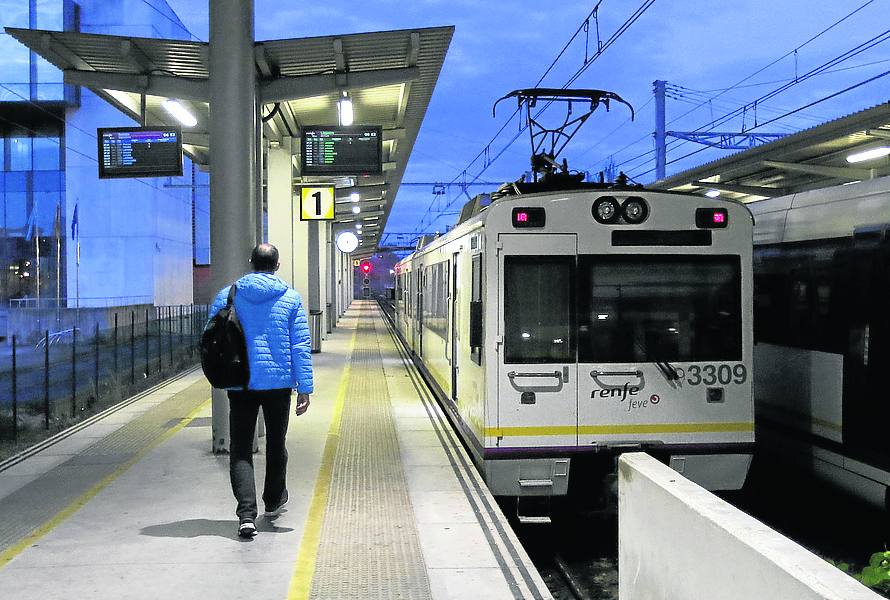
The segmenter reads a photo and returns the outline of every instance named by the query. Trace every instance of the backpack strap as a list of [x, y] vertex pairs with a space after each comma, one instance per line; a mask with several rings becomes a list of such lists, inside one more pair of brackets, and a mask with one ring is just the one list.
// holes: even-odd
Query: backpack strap
[[228, 294], [226, 306], [227, 309], [231, 309], [233, 305], [234, 299], [237, 291], [237, 287], [234, 283], [230, 286], [230, 290]]

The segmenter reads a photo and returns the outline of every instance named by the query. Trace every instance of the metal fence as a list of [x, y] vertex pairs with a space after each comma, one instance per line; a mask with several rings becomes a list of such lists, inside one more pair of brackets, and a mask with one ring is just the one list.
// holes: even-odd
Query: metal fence
[[112, 325], [102, 330], [98, 324], [86, 330], [76, 327], [59, 331], [46, 330], [36, 339], [23, 340], [13, 336], [8, 347], [0, 347], [0, 460], [201, 362], [197, 345], [207, 319], [208, 306], [202, 305], [156, 307], [115, 315]]

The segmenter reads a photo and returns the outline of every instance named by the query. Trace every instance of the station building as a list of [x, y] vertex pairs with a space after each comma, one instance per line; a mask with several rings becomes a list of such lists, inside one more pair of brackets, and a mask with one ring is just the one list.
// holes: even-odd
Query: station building
[[[0, 149], [2, 153], [0, 184], [0, 337], [7, 336], [5, 311], [37, 307], [38, 296], [41, 309], [134, 305], [172, 305], [193, 303], [193, 265], [209, 265], [209, 175], [185, 156], [182, 177], [131, 179], [98, 179], [96, 128], [137, 125], [131, 114], [82, 87], [64, 84], [62, 71], [3, 32], [0, 36]], [[5, 27], [191, 40], [196, 39], [164, 0], [40, 0], [0, 0]]]

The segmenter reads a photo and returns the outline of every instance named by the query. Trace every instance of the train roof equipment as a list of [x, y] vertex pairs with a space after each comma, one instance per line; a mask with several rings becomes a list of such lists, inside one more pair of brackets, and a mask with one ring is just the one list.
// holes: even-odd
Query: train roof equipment
[[[595, 111], [602, 105], [608, 112], [613, 101], [626, 105], [631, 110], [631, 120], [634, 120], [634, 108], [615, 92], [592, 89], [578, 89], [530, 88], [514, 90], [496, 101], [493, 107], [493, 116], [499, 103], [509, 98], [516, 98], [519, 111], [525, 117], [525, 127], [529, 130], [532, 152], [531, 160], [532, 182], [518, 181], [511, 184], [517, 193], [529, 193], [561, 189], [583, 187], [585, 173], [570, 173], [566, 159], [558, 161], [559, 156], [578, 131]], [[555, 102], [564, 103], [566, 111], [563, 123], [552, 128], [545, 126], [539, 118], [546, 108]], [[542, 109], [533, 114], [532, 110], [541, 102], [547, 102]], [[575, 112], [578, 105], [586, 107], [579, 114]]]

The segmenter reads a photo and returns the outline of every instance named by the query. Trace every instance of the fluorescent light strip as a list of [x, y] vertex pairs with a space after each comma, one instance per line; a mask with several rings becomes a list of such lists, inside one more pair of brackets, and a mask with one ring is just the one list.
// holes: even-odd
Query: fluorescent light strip
[[196, 126], [198, 122], [196, 117], [189, 112], [181, 103], [173, 99], [167, 99], [162, 104], [163, 108], [183, 125], [187, 127], [192, 127]]
[[850, 163], [856, 163], [870, 160], [890, 155], [890, 147], [882, 146], [846, 156], [846, 161]]

